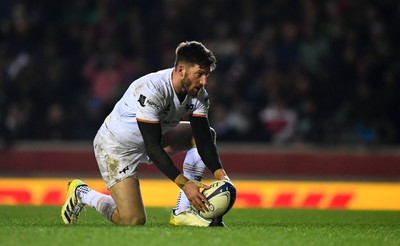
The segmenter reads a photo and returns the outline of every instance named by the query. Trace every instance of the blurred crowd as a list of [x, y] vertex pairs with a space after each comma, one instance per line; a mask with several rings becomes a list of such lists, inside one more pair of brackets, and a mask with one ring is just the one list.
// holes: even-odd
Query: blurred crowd
[[281, 0], [151, 0], [77, 0], [61, 1], [47, 0], [35, 1], [1, 0], [0, 13], [0, 145], [6, 145], [18, 140], [91, 140], [105, 117], [132, 81], [146, 73], [173, 66], [175, 48], [180, 41], [195, 40], [203, 42], [217, 57], [217, 68], [209, 78], [207, 88], [211, 97], [210, 122], [218, 133], [219, 141], [263, 142], [278, 145], [301, 143], [324, 145], [353, 144], [374, 145], [394, 145], [400, 143], [400, 27], [400, 2], [396, 0], [361, 1], [357, 0], [303, 0], [299, 1]]

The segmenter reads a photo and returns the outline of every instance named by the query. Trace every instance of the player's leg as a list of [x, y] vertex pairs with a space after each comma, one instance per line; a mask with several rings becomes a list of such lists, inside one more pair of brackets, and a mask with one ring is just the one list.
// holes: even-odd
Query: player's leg
[[[181, 150], [187, 150], [185, 158], [183, 164], [183, 172], [184, 176], [191, 180], [201, 181], [204, 175], [206, 167], [199, 154], [195, 143], [190, 125], [190, 122], [182, 121], [177, 127], [166, 134], [165, 140], [170, 142], [167, 142], [168, 146], [167, 152], [177, 152]], [[190, 203], [185, 194], [181, 189], [177, 202], [175, 210], [177, 214], [184, 211], [190, 207]], [[210, 128], [212, 134], [215, 142], [215, 130], [212, 128]]]
[[[199, 154], [198, 155], [197, 149], [195, 145], [194, 145], [187, 151], [183, 164], [183, 172], [184, 176], [190, 180], [202, 181], [206, 167]], [[185, 194], [181, 189], [174, 212], [178, 214], [186, 210], [190, 207], [190, 203]]]
[[146, 213], [143, 202], [141, 194], [139, 180], [135, 178], [130, 177], [123, 180], [117, 183], [109, 189], [112, 197], [117, 205], [115, 210], [112, 216], [112, 222], [116, 224], [131, 225], [144, 225], [146, 222]]
[[176, 127], [168, 131], [168, 132], [163, 135], [162, 144], [162, 145], [167, 153], [171, 155], [177, 153], [184, 151], [187, 151], [193, 144], [193, 140], [192, 142], [193, 137], [192, 130], [190, 123], [187, 121], [181, 121]]
[[86, 204], [92, 207], [110, 221], [116, 224], [141, 225], [145, 224], [146, 220], [146, 215], [140, 191], [139, 182], [136, 178], [129, 177], [117, 183], [110, 188], [111, 196], [97, 192], [89, 187], [82, 181], [76, 179], [69, 183], [69, 187], [66, 201], [61, 211], [61, 216], [65, 224], [73, 224], [77, 223], [80, 212]]
[[61, 216], [65, 224], [73, 224], [77, 223], [81, 211], [86, 204], [94, 208], [105, 217], [111, 220], [112, 215], [116, 207], [116, 206], [112, 198], [108, 195], [103, 194], [89, 188], [86, 183], [80, 180], [76, 179], [68, 183], [67, 198], [61, 210]]
[[[111, 195], [103, 199], [108, 203], [108, 207], [115, 208], [107, 210], [112, 214], [107, 213], [105, 217], [116, 224], [143, 225], [146, 221], [146, 215], [141, 195], [138, 177], [138, 166], [140, 159], [143, 154], [132, 151], [123, 147], [110, 136], [108, 131], [101, 129], [94, 139], [94, 149], [95, 155], [99, 168], [101, 174]], [[96, 208], [96, 210], [103, 214], [102, 211]], [[93, 206], [94, 204], [88, 204]]]
[[[167, 153], [171, 155], [177, 153], [188, 150], [192, 148], [197, 148], [193, 137], [192, 130], [190, 123], [186, 121], [181, 121], [177, 126], [169, 131], [163, 135], [162, 145]], [[210, 127], [210, 129], [214, 142], [216, 141], [216, 134], [214, 129]]]
[[[163, 142], [166, 151], [171, 154], [186, 150], [187, 151], [183, 165], [183, 173], [187, 179], [201, 181], [205, 171], [205, 166], [199, 155], [194, 141], [191, 127], [189, 122], [181, 122], [179, 125], [164, 135]], [[171, 215], [170, 224], [177, 225], [202, 226], [208, 226], [209, 222], [203, 219], [193, 212], [191, 208], [190, 203], [183, 191], [181, 190], [177, 200], [177, 204]]]
[[80, 212], [84, 205], [88, 205], [94, 208], [106, 218], [116, 224], [144, 224], [146, 220], [146, 215], [141, 195], [139, 183], [137, 176], [138, 171], [137, 166], [143, 154], [130, 151], [120, 147], [108, 134], [108, 131], [103, 131], [100, 129], [94, 140], [94, 150], [96, 159], [102, 176], [112, 196], [103, 194], [89, 188], [86, 184], [79, 180], [75, 180], [70, 183], [67, 195], [67, 199], [62, 209], [61, 214], [64, 222], [68, 224], [76, 223]]

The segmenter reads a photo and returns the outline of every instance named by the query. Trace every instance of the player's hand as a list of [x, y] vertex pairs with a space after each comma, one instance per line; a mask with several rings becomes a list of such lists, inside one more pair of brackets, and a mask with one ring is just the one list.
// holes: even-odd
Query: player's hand
[[199, 190], [199, 188], [209, 189], [210, 187], [198, 181], [190, 180], [185, 183], [185, 184], [182, 188], [182, 189], [185, 193], [192, 206], [196, 209], [203, 212], [207, 212], [209, 211], [206, 205], [210, 205], [210, 204], [206, 198]]
[[226, 173], [224, 169], [217, 169], [214, 173], [214, 177], [218, 180], [223, 180], [230, 181], [230, 179]]

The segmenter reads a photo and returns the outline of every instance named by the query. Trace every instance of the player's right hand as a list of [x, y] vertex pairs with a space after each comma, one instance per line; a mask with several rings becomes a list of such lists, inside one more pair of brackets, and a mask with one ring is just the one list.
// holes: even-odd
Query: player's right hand
[[198, 181], [192, 180], [188, 180], [185, 184], [182, 188], [182, 189], [185, 193], [192, 206], [196, 209], [203, 212], [207, 212], [209, 211], [206, 205], [210, 206], [210, 204], [206, 198], [199, 190], [199, 188], [203, 188], [206, 189], [210, 188], [209, 186], [202, 183]]

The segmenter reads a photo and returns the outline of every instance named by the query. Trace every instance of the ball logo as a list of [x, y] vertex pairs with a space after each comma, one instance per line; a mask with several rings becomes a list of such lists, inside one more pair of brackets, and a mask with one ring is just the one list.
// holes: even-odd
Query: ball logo
[[214, 212], [215, 208], [213, 204], [210, 204], [208, 207], [208, 208], [210, 212]]
[[220, 183], [215, 182], [211, 184], [210, 183], [210, 188], [212, 188], [220, 185], [218, 184]]

